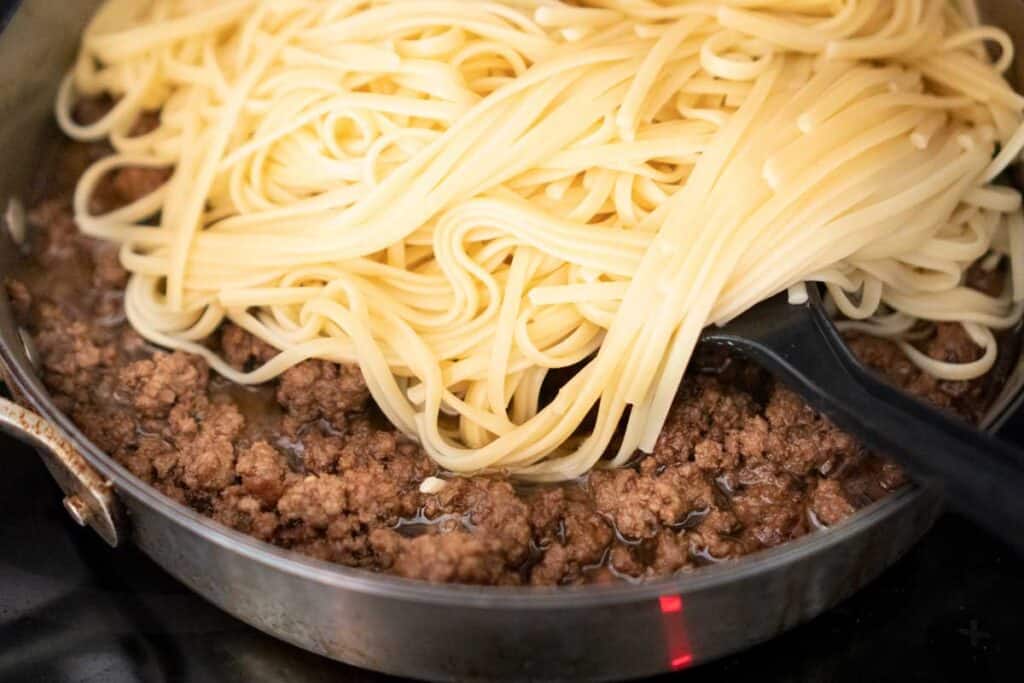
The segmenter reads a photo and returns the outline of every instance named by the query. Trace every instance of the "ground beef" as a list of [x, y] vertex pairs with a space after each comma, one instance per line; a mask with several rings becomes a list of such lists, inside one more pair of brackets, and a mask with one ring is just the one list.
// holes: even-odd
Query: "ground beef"
[[5, 281], [5, 286], [7, 295], [14, 314], [17, 318], [24, 319], [28, 317], [30, 313], [32, 304], [32, 298], [31, 293], [27, 285], [23, 282], [15, 278], [8, 277]]
[[[281, 442], [290, 445], [298, 444], [299, 459], [305, 472], [320, 474], [333, 474], [337, 472], [339, 460], [348, 441], [340, 434], [324, 428], [320, 425], [315, 425], [306, 429], [297, 443], [283, 438]], [[293, 423], [289, 422], [287, 426], [291, 427]]]
[[854, 512], [855, 508], [848, 498], [839, 481], [826, 479], [819, 481], [811, 495], [810, 508], [818, 522], [827, 526], [834, 525]]
[[151, 194], [167, 183], [171, 176], [171, 172], [164, 168], [127, 167], [114, 170], [105, 175], [99, 182], [90, 200], [89, 211], [95, 215], [103, 215]]
[[684, 461], [656, 467], [656, 459], [644, 458], [638, 468], [594, 472], [589, 479], [597, 510], [611, 519], [625, 537], [636, 540], [654, 537], [662, 528], [680, 526], [690, 513], [707, 509], [713, 502], [712, 483], [695, 463]]
[[459, 515], [478, 532], [501, 541], [503, 554], [511, 565], [519, 565], [528, 558], [532, 533], [529, 506], [519, 497], [511, 484], [506, 481], [481, 477], [473, 479], [457, 479], [452, 481], [440, 492], [426, 501], [424, 512], [428, 518], [437, 518], [443, 515]]
[[73, 112], [73, 118], [80, 125], [86, 126], [94, 124], [101, 120], [110, 110], [114, 104], [113, 100], [108, 96], [102, 96], [82, 98], [76, 102]]
[[138, 421], [128, 412], [109, 405], [104, 406], [91, 403], [83, 403], [75, 406], [72, 410], [71, 416], [83, 430], [88, 438], [101, 449], [107, 452], [115, 453], [134, 444], [137, 435]]
[[777, 386], [773, 392], [764, 412], [764, 419], [755, 419], [759, 427], [748, 437], [750, 445], [744, 454], [746, 464], [766, 462], [794, 477], [806, 476], [817, 470], [824, 473], [835, 467], [837, 462], [846, 455], [859, 453], [859, 445], [854, 439], [814, 412], [795, 394], [786, 388]]
[[231, 486], [224, 490], [216, 504], [212, 514], [215, 519], [225, 525], [251, 535], [260, 540], [274, 542], [280, 527], [280, 518], [271, 505], [269, 510], [265, 503], [257, 497], [247, 494], [243, 486]]
[[264, 441], [259, 441], [243, 451], [238, 457], [235, 468], [243, 490], [269, 507], [276, 504], [284, 491], [286, 475], [288, 471], [280, 455], [274, 447]]
[[1006, 283], [1006, 273], [1004, 269], [999, 267], [987, 269], [983, 268], [978, 262], [968, 269], [966, 277], [966, 285], [990, 296], [998, 296], [1002, 291]]
[[168, 169], [154, 168], [129, 167], [117, 171], [111, 180], [114, 192], [124, 202], [131, 202], [153, 193], [166, 183], [170, 176]]
[[[982, 381], [965, 382], [941, 380], [919, 371], [898, 347], [884, 340], [863, 335], [854, 335], [848, 340], [852, 349], [864, 364], [881, 372], [900, 388], [942, 408], [955, 412], [975, 421], [980, 418], [988, 402], [985, 398], [989, 385]], [[939, 323], [928, 337], [918, 344], [919, 348], [932, 358], [947, 362], [970, 362], [980, 357], [981, 351], [970, 339], [961, 325], [953, 323]]]
[[272, 359], [277, 353], [273, 347], [234, 324], [228, 323], [222, 327], [220, 339], [220, 343], [225, 360], [235, 368], [241, 370], [250, 370]]
[[93, 284], [98, 290], [121, 290], [127, 285], [128, 273], [121, 265], [119, 257], [119, 248], [113, 244], [98, 245], [92, 253], [94, 263]]
[[384, 567], [400, 576], [436, 582], [452, 582], [488, 585], [505, 585], [517, 583], [507, 571], [506, 553], [500, 539], [460, 531], [405, 539], [392, 531], [378, 529], [373, 532], [371, 539]]
[[356, 366], [341, 366], [321, 360], [307, 360], [289, 369], [281, 376], [277, 391], [277, 399], [292, 417], [300, 421], [308, 421], [324, 418], [343, 428], [346, 413], [363, 410], [370, 394], [361, 373]]
[[124, 394], [132, 403], [140, 415], [149, 418], [166, 418], [176, 405], [190, 403], [199, 395], [205, 393], [210, 378], [206, 363], [197, 357], [178, 352], [168, 354], [159, 352], [149, 358], [126, 365], [117, 375]]
[[535, 545], [540, 549], [539, 561], [531, 568], [530, 579], [533, 584], [572, 583], [596, 579], [596, 569], [602, 565], [616, 536], [612, 523], [596, 509], [591, 497], [585, 489], [578, 486], [567, 485], [560, 487], [544, 487], [533, 492], [526, 500], [529, 505]]
[[[833, 525], [905, 483], [902, 470], [875, 457], [756, 367], [718, 350], [701, 350], [685, 380], [653, 452], [616, 471], [597, 470], [581, 480], [562, 485], [522, 487], [500, 477], [452, 478], [433, 494], [419, 491], [424, 479], [443, 475], [420, 447], [390, 426], [373, 404], [359, 368], [309, 359], [262, 388], [240, 388], [213, 376], [201, 357], [149, 347], [124, 321], [121, 292], [127, 279], [114, 247], [84, 238], [76, 229], [68, 198], [73, 180], [89, 162], [110, 151], [99, 145], [76, 145], [64, 155], [46, 196], [30, 211], [32, 265], [5, 285], [16, 315], [33, 336], [44, 381], [58, 403], [93, 441], [141, 479], [170, 497], [254, 537], [327, 561], [429, 581], [511, 585], [547, 585], [644, 579], [685, 571], [783, 543], [818, 527]], [[883, 372], [899, 386], [946, 408], [977, 418], [985, 383], [941, 382], [920, 373], [892, 343], [855, 335], [850, 344], [866, 364]], [[226, 324], [205, 343], [238, 370], [250, 370], [270, 360], [277, 351], [235, 325]], [[97, 208], [110, 210], [151, 192], [168, 178], [160, 169], [122, 169], [104, 180]], [[958, 325], [940, 324], [919, 345], [931, 357], [962, 362], [976, 358], [980, 352]], [[93, 121], [110, 107], [110, 102], [79, 105], [78, 120]], [[991, 273], [971, 272], [975, 286], [995, 292], [997, 278]], [[135, 135], [153, 128], [157, 115], [146, 115], [136, 126]]]
[[68, 199], [58, 197], [41, 202], [28, 212], [28, 223], [32, 233], [34, 251], [37, 258], [46, 266], [62, 265], [72, 260], [81, 241]]
[[277, 508], [283, 520], [287, 522], [303, 524], [316, 529], [325, 529], [348, 509], [347, 487], [343, 479], [335, 475], [310, 475], [290, 488], [278, 501]]
[[41, 364], [44, 381], [56, 395], [61, 405], [77, 407], [92, 404], [98, 393], [109, 394], [109, 387], [115, 380], [117, 353], [102, 330], [96, 330], [88, 319], [80, 316], [73, 308], [50, 301], [43, 300], [38, 308], [36, 322], [34, 326], [34, 340]]
[[237, 477], [235, 470], [235, 442], [242, 432], [245, 420], [234, 404], [213, 404], [205, 413], [197, 433], [179, 445], [182, 468], [182, 482], [186, 488], [192, 491], [214, 494], [234, 483]]

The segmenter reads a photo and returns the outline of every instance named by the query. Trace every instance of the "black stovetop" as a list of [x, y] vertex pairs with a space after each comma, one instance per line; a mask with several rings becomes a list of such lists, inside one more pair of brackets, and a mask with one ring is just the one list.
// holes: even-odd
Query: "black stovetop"
[[[203, 683], [380, 682], [392, 679], [330, 662], [274, 640], [224, 614], [190, 593], [134, 548], [109, 549], [92, 533], [74, 526], [62, 509], [59, 492], [32, 451], [0, 436], [0, 683], [111, 683], [181, 681]], [[756, 679], [761, 683], [773, 681], [930, 681], [980, 682], [1024, 680], [1020, 659], [1024, 651], [1024, 562], [962, 519], [948, 514], [902, 561], [861, 592], [827, 614], [771, 642], [724, 660], [694, 669], [678, 676], [691, 683]], [[1024, 417], [1018, 417], [1003, 433], [1024, 444]]]

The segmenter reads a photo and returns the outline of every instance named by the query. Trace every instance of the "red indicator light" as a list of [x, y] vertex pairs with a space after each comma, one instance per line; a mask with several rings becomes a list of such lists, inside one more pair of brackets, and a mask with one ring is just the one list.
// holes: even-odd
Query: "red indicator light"
[[675, 595], [664, 595], [659, 597], [659, 607], [663, 616], [662, 620], [664, 636], [666, 641], [666, 653], [669, 666], [675, 672], [690, 666], [695, 661], [688, 641], [683, 614], [683, 600], [681, 595]]
[[682, 612], [682, 598], [678, 595], [669, 595], [667, 596], [660, 596], [659, 599], [660, 609], [663, 614], [672, 614]]
[[693, 658], [692, 654], [685, 654], [672, 659], [670, 663], [673, 670], [677, 670], [688, 667], [693, 662]]

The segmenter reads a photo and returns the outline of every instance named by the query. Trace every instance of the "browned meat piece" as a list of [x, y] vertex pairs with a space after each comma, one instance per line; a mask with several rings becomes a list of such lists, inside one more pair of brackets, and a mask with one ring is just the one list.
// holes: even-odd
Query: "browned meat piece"
[[[389, 426], [382, 429], [364, 415], [357, 415], [349, 422], [345, 437], [345, 444], [338, 456], [338, 469], [345, 470], [387, 463], [390, 469], [399, 471], [401, 479], [422, 478], [430, 474], [417, 466], [416, 472], [408, 467], [412, 460], [421, 460], [425, 455], [420, 448]], [[430, 468], [431, 473], [435, 468]]]
[[905, 485], [908, 481], [906, 474], [896, 463], [880, 462], [878, 480], [880, 486], [887, 491], [894, 491]]
[[393, 434], [376, 430], [360, 419], [355, 425], [343, 450], [351, 449], [359, 454], [346, 459], [348, 466], [338, 468], [336, 475], [328, 474], [307, 477], [285, 491], [277, 506], [284, 518], [304, 520], [312, 525], [323, 527], [343, 513], [351, 516], [361, 524], [382, 524], [393, 526], [401, 518], [414, 516], [420, 505], [420, 495], [417, 487], [423, 476], [421, 462], [427, 460], [417, 448], [414, 452], [419, 462], [409, 462], [414, 455], [399, 447]]
[[824, 480], [819, 482], [811, 496], [811, 510], [819, 522], [827, 526], [836, 524], [844, 519], [854, 512], [855, 508], [847, 499], [839, 481], [835, 480]]
[[277, 393], [278, 400], [291, 416], [303, 421], [325, 418], [335, 423], [339, 428], [343, 427], [346, 413], [363, 410], [370, 395], [358, 367], [337, 365], [318, 360], [308, 360], [288, 370], [282, 375]]
[[444, 514], [455, 514], [466, 515], [471, 523], [481, 531], [501, 542], [507, 555], [515, 564], [524, 561], [528, 555], [532, 532], [529, 521], [529, 508], [508, 482], [486, 478], [457, 479], [450, 482], [441, 492], [427, 500], [424, 510], [428, 518], [434, 518]]
[[658, 534], [635, 545], [625, 546], [621, 545], [614, 548], [609, 558], [609, 566], [618, 574], [636, 579], [670, 575], [695, 566], [694, 555], [702, 553], [710, 556], [699, 544], [695, 544], [686, 533], [669, 529], [661, 529]]
[[124, 205], [129, 204], [156, 191], [166, 183], [170, 177], [171, 173], [168, 169], [162, 168], [134, 167], [127, 167], [117, 171], [111, 181], [115, 193]]
[[239, 454], [235, 467], [244, 491], [268, 506], [275, 505], [283, 493], [287, 471], [284, 460], [274, 447], [261, 440]]
[[305, 430], [300, 441], [302, 462], [306, 471], [318, 474], [328, 474], [337, 472], [337, 463], [346, 445], [346, 439], [338, 434], [324, 431], [318, 425]]
[[5, 282], [6, 292], [11, 304], [13, 315], [20, 321], [27, 321], [31, 310], [32, 302], [32, 295], [27, 285], [22, 281], [12, 277], [6, 277]]
[[32, 229], [34, 253], [44, 266], [55, 267], [64, 262], [71, 261], [77, 254], [79, 235], [71, 208], [70, 201], [64, 198], [56, 198], [41, 202], [28, 212], [27, 216], [29, 225]]
[[[920, 371], [903, 353], [898, 347], [888, 341], [856, 334], [849, 339], [851, 348], [864, 364], [881, 372], [897, 386], [941, 408], [951, 410], [972, 420], [979, 420], [985, 406], [984, 398], [987, 385], [985, 378], [968, 382], [954, 382], [939, 380]], [[920, 346], [930, 357], [947, 362], [970, 362], [980, 357], [981, 350], [976, 347], [959, 324], [942, 323], [935, 325], [935, 333]]]
[[[731, 510], [718, 507], [712, 509], [700, 519], [700, 523], [687, 534], [691, 555], [703, 561], [718, 560], [736, 557], [748, 551], [742, 538], [743, 526]], [[747, 542], [757, 548], [757, 542], [751, 543], [748, 536]]]
[[831, 422], [815, 413], [795, 394], [783, 387], [776, 387], [765, 410], [767, 424], [758, 428], [766, 437], [760, 447], [761, 455], [792, 475], [799, 476], [808, 475], [816, 469], [826, 468], [849, 454], [856, 454], [860, 449], [859, 444], [851, 437], [834, 426]]
[[277, 506], [282, 518], [288, 522], [300, 522], [315, 528], [324, 529], [347, 509], [347, 488], [345, 482], [339, 477], [331, 475], [307, 477], [288, 489], [280, 499]]
[[160, 125], [161, 115], [159, 111], [146, 111], [141, 114], [130, 131], [130, 135], [133, 137], [143, 136], [155, 130]]
[[128, 205], [156, 191], [171, 178], [171, 170], [164, 168], [156, 168], [129, 166], [114, 170], [104, 176], [97, 185], [90, 199], [89, 210], [91, 214], [102, 215]]
[[600, 567], [614, 538], [614, 532], [610, 524], [585, 503], [569, 502], [560, 521], [559, 540], [544, 548], [541, 560], [532, 569], [530, 579], [534, 585], [550, 585], [582, 582], [587, 579], [586, 570]]
[[715, 470], [730, 469], [736, 467], [739, 461], [738, 449], [727, 451], [722, 443], [709, 439], [703, 439], [694, 446], [694, 461], [702, 470]]
[[[155, 191], [167, 181], [171, 173], [170, 169], [158, 168], [128, 167], [114, 172], [100, 182], [96, 195], [90, 208], [93, 213], [102, 214], [128, 204]], [[86, 98], [75, 104], [74, 119], [83, 125], [89, 125], [98, 121], [109, 112], [115, 103], [108, 97]], [[142, 136], [152, 131], [160, 124], [160, 112], [143, 112], [130, 129], [130, 136]], [[104, 156], [111, 150], [105, 145], [99, 145], [94, 157]]]
[[231, 323], [226, 323], [221, 330], [220, 345], [226, 361], [235, 368], [241, 370], [247, 370], [258, 366], [272, 359], [278, 353], [274, 348], [241, 328]]
[[806, 532], [806, 519], [803, 513], [805, 500], [805, 485], [799, 480], [768, 465], [760, 465], [740, 471], [738, 478], [741, 488], [731, 499], [733, 513], [743, 527], [743, 536], [757, 543], [748, 543], [754, 547], [772, 547]]
[[379, 554], [385, 557], [389, 569], [399, 576], [435, 582], [452, 582], [472, 584], [503, 584], [518, 583], [518, 575], [509, 573], [507, 569], [508, 560], [504, 553], [504, 547], [499, 539], [465, 532], [426, 535], [411, 539], [402, 538], [393, 532], [381, 529], [373, 532], [370, 540]]
[[742, 427], [746, 419], [756, 414], [758, 406], [750, 394], [726, 386], [714, 377], [698, 375], [688, 377], [658, 439], [653, 455], [659, 463], [668, 464], [688, 461], [698, 443], [707, 440], [723, 443], [727, 432]]
[[967, 271], [966, 282], [967, 286], [978, 290], [990, 296], [996, 297], [1002, 292], [1007, 280], [1006, 273], [1004, 268], [998, 267], [991, 270], [985, 270], [976, 264]]
[[189, 490], [207, 493], [217, 493], [235, 482], [235, 455], [234, 442], [241, 433], [244, 425], [244, 418], [233, 404], [215, 405], [206, 413], [195, 438], [180, 446], [180, 461], [182, 465], [182, 484]]
[[629, 469], [610, 471], [598, 471], [591, 474], [590, 482], [597, 510], [612, 519], [621, 533], [628, 538], [635, 539], [652, 538], [662, 527], [670, 527], [682, 524], [689, 513], [706, 509], [713, 503], [713, 494], [711, 484], [695, 464], [689, 462], [679, 465], [663, 466], [660, 472], [636, 471]]
[[119, 249], [115, 244], [98, 243], [93, 251], [94, 268], [93, 275], [93, 283], [98, 290], [117, 290], [122, 289], [127, 285], [129, 273], [121, 265], [119, 255]]
[[338, 457], [337, 470], [347, 484], [353, 513], [364, 523], [376, 522], [394, 525], [400, 517], [413, 517], [423, 502], [418, 489], [420, 482], [437, 469], [422, 450], [391, 429], [379, 429], [364, 417], [357, 417], [350, 422], [343, 447]]
[[114, 453], [133, 444], [137, 436], [137, 423], [130, 412], [116, 405], [96, 405], [89, 403], [83, 403], [76, 406], [72, 413], [72, 417], [89, 439], [101, 449], [107, 452]]
[[62, 404], [72, 405], [91, 402], [93, 394], [99, 388], [102, 372], [111, 373], [117, 356], [116, 349], [95, 338], [94, 330], [71, 311], [45, 301], [37, 311], [35, 343], [43, 368], [43, 378], [48, 387], [57, 394]]
[[126, 366], [119, 372], [119, 380], [124, 392], [141, 415], [152, 418], [165, 418], [178, 401], [188, 401], [206, 390], [209, 379], [209, 372], [205, 362], [198, 358], [181, 352], [168, 353], [157, 353], [150, 359], [137, 361]]
[[644, 556], [643, 549], [639, 546], [616, 544], [610, 550], [608, 561], [608, 565], [616, 574], [633, 579], [640, 579], [645, 575], [649, 566]]
[[76, 103], [72, 114], [75, 121], [80, 125], [90, 125], [97, 122], [105, 116], [114, 105], [114, 101], [108, 96], [101, 96], [97, 97], [82, 98]]
[[279, 526], [279, 518], [275, 510], [266, 510], [260, 498], [247, 494], [243, 486], [232, 486], [224, 490], [214, 506], [214, 518], [221, 523], [253, 536], [260, 540], [273, 541]]
[[593, 508], [593, 504], [581, 488], [545, 488], [527, 501], [530, 509], [530, 523], [533, 528], [535, 544], [542, 549], [542, 556], [530, 572], [530, 582], [536, 585], [550, 585], [582, 582], [591, 580], [590, 574], [602, 564], [614, 538], [614, 530], [607, 520]]

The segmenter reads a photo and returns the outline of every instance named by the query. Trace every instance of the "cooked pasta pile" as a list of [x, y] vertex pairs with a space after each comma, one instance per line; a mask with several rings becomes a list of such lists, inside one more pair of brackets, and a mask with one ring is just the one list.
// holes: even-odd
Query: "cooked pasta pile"
[[[914, 362], [940, 378], [965, 379], [983, 375], [996, 359], [994, 332], [1018, 321], [1024, 296], [1024, 221], [1018, 192], [993, 182], [1024, 148], [1024, 100], [1003, 81], [1013, 48], [1004, 32], [977, 24], [971, 4], [932, 0], [628, 0], [475, 2], [455, 0], [109, 0], [92, 22], [56, 104], [60, 124], [76, 140], [109, 139], [117, 152], [93, 165], [79, 182], [74, 209], [83, 232], [122, 244], [120, 258], [132, 275], [125, 300], [129, 320], [144, 337], [163, 346], [201, 354], [222, 375], [238, 383], [263, 383], [307, 358], [359, 364], [377, 403], [395, 425], [416, 438], [441, 466], [458, 473], [498, 470], [529, 480], [563, 480], [599, 466], [622, 466], [639, 449], [652, 449], [703, 327], [730, 320], [763, 299], [806, 281], [823, 282], [846, 326], [898, 340]], [[108, 172], [134, 166], [174, 168], [165, 187], [107, 215], [90, 215], [90, 198]], [[235, 370], [201, 344], [227, 319], [280, 349], [279, 356], [252, 372]], [[935, 321], [958, 321], [982, 350], [979, 361], [957, 365], [929, 359], [909, 343], [922, 326]], [[992, 298], [963, 285], [971, 264], [994, 269], [1005, 259], [1009, 276], [1004, 295]], [[77, 98], [105, 95], [117, 103], [101, 121], [81, 126], [72, 116]], [[577, 370], [549, 403], [539, 397], [547, 372], [571, 366]], [[161, 110], [159, 127], [131, 137], [132, 123], [146, 110]], [[580, 430], [593, 409], [593, 428]]]

